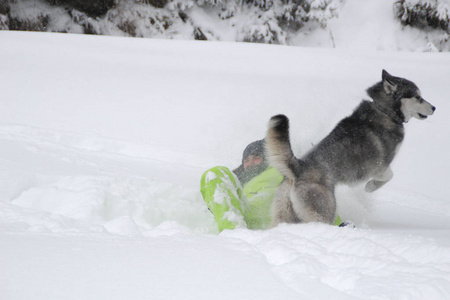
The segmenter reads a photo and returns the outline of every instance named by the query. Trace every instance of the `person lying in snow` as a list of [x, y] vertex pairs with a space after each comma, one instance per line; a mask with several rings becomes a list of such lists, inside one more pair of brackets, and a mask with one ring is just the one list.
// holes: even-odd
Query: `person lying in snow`
[[[283, 180], [283, 176], [275, 169], [268, 164], [265, 158], [264, 147], [264, 140], [258, 140], [249, 144], [244, 150], [241, 165], [232, 172], [226, 167], [218, 166], [205, 171], [201, 178], [201, 193], [203, 198], [214, 217], [220, 231], [240, 227], [252, 229], [268, 229], [271, 224], [271, 205], [277, 189]], [[335, 225], [341, 225], [341, 219], [337, 215]]]

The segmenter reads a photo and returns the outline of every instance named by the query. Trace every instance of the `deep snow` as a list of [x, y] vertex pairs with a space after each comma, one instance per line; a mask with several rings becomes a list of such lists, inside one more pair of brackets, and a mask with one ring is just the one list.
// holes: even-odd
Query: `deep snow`
[[[0, 32], [0, 80], [2, 84], [0, 106], [0, 299], [337, 299], [449, 299], [450, 292], [450, 208], [447, 178], [450, 163], [447, 157], [449, 125], [444, 119], [448, 110], [450, 56], [445, 53], [384, 52], [371, 49], [323, 49], [227, 43], [209, 43], [36, 33]], [[411, 120], [406, 126], [406, 139], [393, 165], [394, 179], [375, 194], [365, 194], [360, 186], [338, 188], [338, 209], [341, 216], [356, 223], [357, 229], [339, 228], [322, 224], [285, 225], [266, 231], [235, 230], [218, 233], [212, 217], [201, 199], [198, 187], [201, 174], [206, 168], [217, 165], [237, 166], [245, 145], [264, 136], [267, 122], [272, 115], [283, 112], [291, 118], [293, 147], [299, 156], [324, 136], [366, 96], [365, 89], [380, 79], [382, 68], [416, 82], [425, 98], [437, 107], [436, 113], [425, 121]]]

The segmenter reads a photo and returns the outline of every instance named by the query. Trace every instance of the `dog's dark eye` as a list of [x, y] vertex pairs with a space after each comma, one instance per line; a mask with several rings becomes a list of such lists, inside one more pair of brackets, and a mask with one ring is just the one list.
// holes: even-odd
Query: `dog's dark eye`
[[423, 103], [424, 101], [424, 100], [421, 96], [417, 96], [416, 99], [418, 99], [419, 103]]

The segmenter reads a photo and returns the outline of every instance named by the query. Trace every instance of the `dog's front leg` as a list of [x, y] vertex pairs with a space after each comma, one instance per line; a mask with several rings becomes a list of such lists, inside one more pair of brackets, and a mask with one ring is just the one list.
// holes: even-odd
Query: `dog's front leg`
[[370, 193], [378, 189], [388, 182], [388, 181], [392, 179], [393, 175], [393, 173], [390, 167], [388, 167], [384, 172], [378, 175], [373, 177], [373, 179], [368, 182], [367, 183], [365, 187], [365, 191]]

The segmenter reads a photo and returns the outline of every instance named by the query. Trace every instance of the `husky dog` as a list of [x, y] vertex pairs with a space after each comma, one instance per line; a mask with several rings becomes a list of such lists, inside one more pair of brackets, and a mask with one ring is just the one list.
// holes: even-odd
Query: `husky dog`
[[390, 180], [393, 176], [390, 164], [394, 158], [404, 137], [404, 123], [409, 121], [412, 117], [422, 120], [433, 114], [436, 108], [423, 99], [417, 86], [412, 82], [403, 78], [392, 76], [383, 69], [382, 81], [369, 88], [367, 92], [373, 101], [363, 100], [350, 116], [340, 121], [330, 134], [301, 159], [297, 159], [292, 152], [289, 135], [289, 119], [283, 115], [273, 116], [269, 123], [266, 139], [266, 151], [269, 163], [279, 171], [285, 178], [279, 187], [273, 203], [273, 212], [272, 227], [282, 222], [291, 223], [322, 222], [332, 224], [336, 216], [335, 186], [342, 183], [349, 184], [368, 180], [365, 188], [365, 192], [373, 192]]

